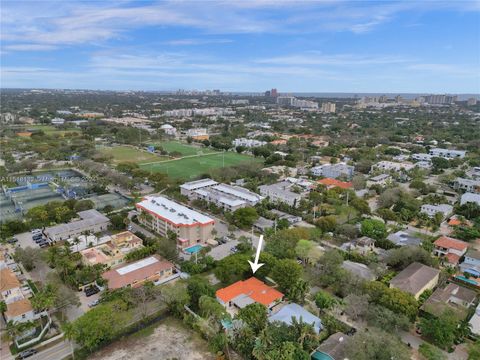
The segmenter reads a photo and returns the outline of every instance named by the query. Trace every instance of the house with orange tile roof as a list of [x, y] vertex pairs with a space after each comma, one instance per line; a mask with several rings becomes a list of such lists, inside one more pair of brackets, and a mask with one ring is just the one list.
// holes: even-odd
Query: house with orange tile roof
[[316, 182], [327, 187], [327, 189], [331, 189], [337, 187], [344, 189], [347, 189], [352, 188], [353, 185], [352, 182], [347, 182], [341, 181], [331, 178], [326, 178], [319, 180]]
[[281, 301], [285, 295], [274, 288], [267, 285], [255, 277], [252, 277], [243, 281], [238, 281], [226, 287], [216, 291], [216, 300], [228, 309], [232, 309], [236, 308], [240, 309], [254, 303], [259, 303], [264, 305], [270, 310]]
[[450, 265], [456, 266], [461, 258], [467, 251], [468, 247], [468, 243], [463, 241], [445, 236], [440, 236], [434, 243], [434, 248], [433, 253], [437, 256], [443, 258]]

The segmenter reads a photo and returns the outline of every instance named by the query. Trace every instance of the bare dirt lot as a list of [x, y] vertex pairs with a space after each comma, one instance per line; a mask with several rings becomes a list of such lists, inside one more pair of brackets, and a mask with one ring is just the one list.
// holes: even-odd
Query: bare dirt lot
[[182, 324], [181, 321], [172, 318], [168, 318], [164, 320], [128, 337], [119, 340], [91, 356], [90, 359], [101, 360], [156, 360], [160, 359], [165, 360], [206, 360], [215, 359], [214, 355], [208, 352], [207, 343], [195, 333]]

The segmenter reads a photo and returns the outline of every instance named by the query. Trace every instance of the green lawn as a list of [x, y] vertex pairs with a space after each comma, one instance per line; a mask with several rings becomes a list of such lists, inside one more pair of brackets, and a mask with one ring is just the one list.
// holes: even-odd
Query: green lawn
[[50, 135], [54, 134], [63, 136], [67, 133], [72, 133], [76, 132], [77, 133], [81, 133], [80, 129], [61, 130], [56, 127], [52, 125], [30, 125], [26, 127], [28, 130], [32, 130], [43, 131], [45, 134]]
[[195, 178], [211, 169], [231, 166], [246, 162], [260, 162], [262, 161], [253, 157], [232, 152], [226, 152], [224, 155], [221, 153], [196, 157], [186, 158], [157, 163], [147, 164], [141, 165], [141, 167], [149, 171], [167, 173], [171, 178], [189, 180]]
[[176, 141], [164, 141], [162, 142], [158, 142], [150, 144], [156, 147], [160, 147], [169, 152], [175, 151], [180, 153], [184, 156], [213, 153], [217, 151], [205, 148], [186, 144]]
[[159, 161], [167, 159], [166, 158], [144, 151], [139, 150], [132, 147], [126, 146], [117, 146], [115, 147], [108, 147], [100, 149], [99, 151], [104, 154], [113, 156], [114, 163], [127, 162], [134, 162], [140, 164], [147, 162], [152, 162]]

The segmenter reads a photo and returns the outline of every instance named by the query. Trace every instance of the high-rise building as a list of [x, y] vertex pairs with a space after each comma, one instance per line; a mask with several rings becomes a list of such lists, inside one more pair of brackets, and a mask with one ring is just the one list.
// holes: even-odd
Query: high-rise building
[[277, 97], [278, 95], [277, 89], [276, 88], [272, 88], [274, 89], [271, 89], [270, 94], [271, 97]]
[[469, 98], [467, 101], [467, 105], [470, 106], [475, 106], [477, 103], [477, 99], [475, 98]]
[[322, 112], [327, 113], [335, 113], [336, 109], [336, 105], [335, 103], [325, 102], [327, 103], [322, 103], [321, 110]]

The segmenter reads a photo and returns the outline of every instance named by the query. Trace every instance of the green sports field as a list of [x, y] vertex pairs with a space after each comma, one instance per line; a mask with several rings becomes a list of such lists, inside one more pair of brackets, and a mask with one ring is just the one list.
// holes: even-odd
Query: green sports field
[[164, 160], [167, 158], [150, 153], [146, 151], [142, 151], [131, 147], [125, 146], [117, 146], [115, 147], [108, 147], [98, 150], [104, 154], [113, 156], [113, 163], [128, 162], [134, 162], [140, 164], [147, 162], [152, 162]]
[[176, 141], [162, 141], [164, 142], [159, 142], [148, 144], [155, 146], [156, 149], [163, 148], [163, 150], [170, 152], [174, 152], [175, 151], [180, 153], [184, 156], [203, 154], [207, 154], [217, 152], [214, 150], [205, 148], [186, 144]]
[[211, 169], [232, 166], [247, 162], [254, 162], [259, 163], [262, 161], [251, 156], [230, 152], [226, 152], [225, 154], [219, 153], [181, 159], [141, 165], [139, 166], [146, 170], [154, 172], [160, 172], [168, 174], [171, 178], [189, 180], [195, 178]]

